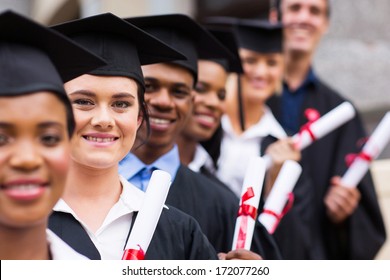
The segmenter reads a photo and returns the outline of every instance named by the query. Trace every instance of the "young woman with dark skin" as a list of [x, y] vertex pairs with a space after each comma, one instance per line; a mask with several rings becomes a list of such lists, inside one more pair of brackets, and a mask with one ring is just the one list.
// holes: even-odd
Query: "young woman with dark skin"
[[[63, 87], [63, 82], [104, 64], [104, 62], [59, 34], [11, 11], [7, 11], [0, 14], [0, 128], [0, 259], [44, 260], [55, 259], [87, 259], [71, 248], [47, 228], [48, 219], [53, 207], [64, 191], [70, 159], [70, 140], [74, 127], [72, 109]], [[61, 55], [49, 48], [57, 43], [67, 55]], [[38, 43], [35, 36], [43, 38]], [[80, 67], [80, 63], [85, 65]]]

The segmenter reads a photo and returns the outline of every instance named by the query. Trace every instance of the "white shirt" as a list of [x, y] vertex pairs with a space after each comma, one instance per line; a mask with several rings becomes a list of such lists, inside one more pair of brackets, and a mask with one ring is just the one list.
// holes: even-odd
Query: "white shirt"
[[89, 260], [88, 258], [78, 253], [61, 239], [53, 232], [49, 229], [46, 229], [47, 239], [49, 246], [51, 254], [53, 260]]
[[260, 155], [261, 145], [262, 138], [271, 135], [279, 139], [287, 137], [287, 135], [275, 118], [268, 107], [265, 107], [265, 113], [258, 123], [248, 129], [240, 135], [235, 134], [227, 114], [223, 116], [221, 122], [224, 133], [221, 145], [221, 154], [218, 163], [217, 177], [223, 182], [239, 197], [241, 196], [241, 191], [244, 178], [248, 163], [249, 157]]
[[62, 199], [55, 205], [54, 210], [70, 213], [79, 221], [84, 228], [99, 252], [102, 260], [118, 260], [122, 259], [123, 251], [129, 231], [133, 215], [133, 212], [140, 210], [143, 202], [145, 193], [134, 186], [121, 176], [120, 175], [120, 180], [123, 187], [122, 192], [118, 201], [110, 210], [100, 228], [95, 233], [91, 231], [83, 221], [79, 219], [72, 209]]
[[195, 172], [199, 172], [202, 166], [205, 166], [210, 173], [214, 174], [215, 172], [215, 168], [212, 160], [210, 156], [206, 150], [204, 149], [202, 145], [198, 144], [197, 144], [194, 157], [192, 161], [188, 164], [188, 168]]

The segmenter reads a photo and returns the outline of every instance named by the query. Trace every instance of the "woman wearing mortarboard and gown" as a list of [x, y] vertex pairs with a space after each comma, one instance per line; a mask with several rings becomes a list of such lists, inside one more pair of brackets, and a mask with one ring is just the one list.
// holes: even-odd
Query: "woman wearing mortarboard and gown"
[[[283, 27], [279, 24], [272, 24], [258, 20], [227, 18], [209, 18], [206, 23], [211, 26], [219, 26], [233, 31], [236, 36], [238, 44], [238, 49], [244, 73], [240, 75], [231, 75], [228, 80], [226, 99], [226, 114], [222, 116], [221, 125], [210, 139], [201, 143], [212, 156], [216, 169], [216, 175], [222, 181], [238, 196], [240, 195], [249, 156], [268, 154], [272, 159], [273, 165], [267, 172], [259, 209], [261, 213], [263, 204], [281, 167], [286, 159], [300, 161], [300, 152], [295, 149], [291, 140], [277, 121], [265, 102], [280, 90], [284, 67], [282, 48], [283, 38], [282, 33]], [[304, 210], [312, 201], [312, 194], [308, 188], [309, 183], [304, 173], [293, 190], [295, 199], [293, 206], [281, 220], [273, 236], [277, 242], [284, 259], [309, 259], [311, 247], [311, 214]]]
[[[71, 160], [67, 188], [62, 199], [57, 203], [50, 219], [50, 228], [76, 250], [93, 259], [121, 259], [133, 224], [141, 207], [145, 194], [118, 174], [118, 163], [130, 150], [133, 146], [137, 131], [143, 122], [147, 123], [147, 112], [144, 101], [144, 83], [141, 65], [183, 58], [179, 53], [138, 28], [111, 14], [107, 13], [65, 23], [52, 27], [56, 30], [66, 35], [106, 60], [107, 65], [65, 83], [65, 88], [74, 110], [76, 125], [75, 134], [71, 143]], [[173, 207], [164, 208], [150, 244], [145, 254], [145, 259], [217, 259], [216, 253], [194, 219]]]
[[[188, 120], [186, 125], [177, 140], [181, 162], [186, 165], [192, 170], [205, 175], [224, 187], [229, 189], [227, 185], [218, 179], [215, 175], [216, 167], [211, 157], [200, 143], [202, 141], [208, 141], [220, 127], [221, 118], [224, 112], [226, 91], [226, 82], [229, 73], [243, 73], [240, 59], [238, 53], [238, 48], [234, 34], [230, 31], [219, 28], [207, 28], [234, 56], [230, 57], [215, 59], [209, 58], [203, 59], [201, 54], [198, 63], [198, 79], [193, 91], [194, 93], [194, 104], [191, 116]], [[266, 259], [277, 259], [281, 258], [278, 246], [276, 244], [274, 239], [260, 223], [256, 220], [256, 227], [254, 236], [255, 242], [259, 242], [263, 248], [263, 253], [262, 257]]]
[[[64, 89], [63, 83], [105, 64], [102, 60], [60, 34], [12, 11], [0, 12], [0, 259], [17, 260], [50, 260], [87, 259], [69, 246], [51, 231], [47, 229], [48, 219], [53, 207], [63, 193], [70, 159], [70, 141], [74, 128], [74, 120], [71, 106]], [[61, 52], [58, 51], [56, 46], [61, 46]]]

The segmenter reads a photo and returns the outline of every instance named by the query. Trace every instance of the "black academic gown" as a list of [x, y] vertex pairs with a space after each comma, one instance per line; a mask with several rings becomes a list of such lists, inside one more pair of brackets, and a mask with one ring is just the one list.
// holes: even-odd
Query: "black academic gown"
[[[357, 209], [347, 220], [343, 225], [336, 226], [327, 218], [323, 201], [329, 186], [331, 177], [337, 175], [341, 176], [346, 172], [345, 156], [350, 153], [357, 153], [361, 149], [357, 145], [358, 141], [366, 136], [361, 120], [358, 114], [355, 118], [303, 150], [301, 164], [309, 174], [314, 192], [314, 205], [308, 210], [314, 214], [312, 241], [315, 247], [315, 259], [373, 259], [383, 244], [386, 238], [385, 228], [373, 182], [369, 171], [357, 187], [361, 193], [361, 200]], [[315, 108], [322, 116], [346, 100], [340, 95], [321, 82], [310, 85], [309, 91], [305, 98], [301, 112], [308, 108]], [[280, 97], [274, 96], [268, 102], [276, 118], [280, 121], [281, 113]], [[300, 126], [307, 122], [302, 114]]]
[[[208, 238], [210, 242], [215, 248], [217, 252], [227, 252], [232, 249], [232, 245], [235, 226], [239, 205], [239, 200], [230, 189], [201, 174], [194, 172], [185, 166], [181, 165], [171, 186], [167, 199], [167, 203], [176, 207], [186, 213], [194, 217], [199, 223], [202, 230]], [[275, 242], [262, 225], [257, 222], [251, 249], [251, 250], [259, 254], [265, 259], [281, 259], [279, 250]]]
[[[288, 211], [281, 219], [273, 235], [280, 249], [283, 259], [294, 260], [299, 260], [316, 259], [318, 258], [314, 243], [316, 241], [312, 239], [313, 229], [313, 219], [315, 218], [312, 211], [307, 211], [307, 209], [312, 209], [314, 205], [314, 194], [311, 181], [307, 172], [303, 169], [301, 174], [293, 190], [294, 200], [292, 207]], [[263, 155], [267, 147], [278, 139], [271, 136], [267, 136], [262, 140], [260, 153]], [[264, 202], [262, 199], [259, 209], [263, 210]]]
[[[294, 195], [294, 203], [292, 207], [282, 219], [273, 235], [270, 235], [266, 229], [257, 221], [266, 233], [262, 234], [271, 236], [271, 240], [276, 243], [282, 259], [295, 259], [300, 260], [316, 258], [315, 255], [312, 237], [312, 226], [313, 213], [306, 209], [311, 209], [314, 202], [313, 197], [313, 193], [308, 175], [303, 171], [293, 191]], [[209, 141], [201, 143], [210, 154], [216, 166], [218, 161], [223, 134], [222, 128], [220, 127]], [[266, 148], [278, 139], [271, 136], [267, 136], [261, 140], [261, 149], [258, 156], [263, 156]], [[263, 211], [264, 201], [262, 197], [258, 208], [260, 213]], [[261, 239], [265, 239], [263, 236]]]
[[[145, 256], [145, 260], [209, 260], [218, 259], [214, 249], [200, 229], [199, 225], [192, 217], [173, 207], [169, 207], [169, 209], [164, 208], [148, 249]], [[49, 219], [49, 228], [54, 232], [75, 250], [91, 259], [97, 260], [102, 259], [95, 246], [82, 226], [71, 214], [67, 213], [54, 211]], [[131, 226], [129, 224], [129, 233], [124, 233], [129, 235]]]

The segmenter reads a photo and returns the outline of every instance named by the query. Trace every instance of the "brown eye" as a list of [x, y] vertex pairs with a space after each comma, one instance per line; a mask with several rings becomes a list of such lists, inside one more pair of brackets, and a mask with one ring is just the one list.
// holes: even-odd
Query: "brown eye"
[[217, 96], [219, 100], [224, 101], [226, 97], [226, 92], [225, 90], [221, 90], [217, 92]]
[[321, 9], [317, 7], [313, 7], [310, 9], [310, 13], [313, 15], [320, 15], [321, 13]]
[[131, 104], [129, 102], [123, 101], [117, 101], [115, 102], [114, 102], [112, 106], [117, 108], [124, 109], [130, 107]]
[[242, 61], [243, 64], [249, 64], [251, 65], [256, 63], [256, 59], [251, 57], [246, 57], [248, 58], [243, 58]]
[[145, 92], [148, 93], [153, 92], [154, 91], [154, 87], [150, 84], [145, 84]]
[[57, 135], [53, 135], [49, 134], [47, 135], [43, 135], [41, 138], [41, 142], [46, 146], [53, 147], [51, 146], [56, 146], [62, 140], [61, 136]]
[[198, 93], [206, 93], [207, 91], [207, 89], [204, 83], [198, 82], [195, 87], [195, 91]]
[[82, 106], [89, 106], [93, 105], [93, 102], [91, 100], [87, 99], [76, 99], [71, 102], [74, 104], [76, 104]]
[[8, 140], [8, 137], [6, 135], [0, 134], [0, 146], [7, 144]]
[[292, 11], [296, 12], [300, 10], [300, 5], [298, 4], [293, 4], [295, 5], [291, 5], [289, 8], [290, 11]]
[[278, 63], [276, 59], [268, 59], [267, 61], [267, 65], [270, 66], [276, 66]]
[[156, 82], [146, 79], [145, 80], [145, 93], [150, 93], [158, 91], [159, 87], [159, 86]]
[[190, 90], [186, 88], [182, 87], [173, 87], [171, 90], [171, 92], [175, 97], [180, 98], [185, 98], [189, 96], [190, 96]]

